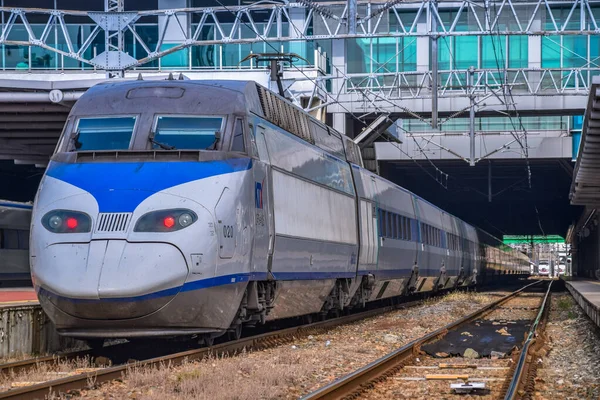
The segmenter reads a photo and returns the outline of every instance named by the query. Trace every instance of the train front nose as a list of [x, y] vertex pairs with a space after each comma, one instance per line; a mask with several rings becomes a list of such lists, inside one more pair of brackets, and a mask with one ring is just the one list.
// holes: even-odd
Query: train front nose
[[184, 283], [188, 274], [187, 263], [180, 250], [170, 243], [131, 243], [125, 240], [93, 240], [89, 243], [60, 243], [51, 245], [46, 250], [44, 262], [53, 264], [54, 268], [43, 268], [38, 271], [36, 279], [40, 282], [39, 298], [42, 302], [48, 301], [61, 310], [75, 317], [87, 319], [130, 319], [144, 316], [159, 310], [175, 297]]

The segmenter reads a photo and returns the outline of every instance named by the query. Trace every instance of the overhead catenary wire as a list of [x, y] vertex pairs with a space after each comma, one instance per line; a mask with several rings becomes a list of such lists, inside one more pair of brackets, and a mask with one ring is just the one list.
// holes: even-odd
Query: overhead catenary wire
[[[439, 174], [446, 179], [446, 186], [437, 177], [433, 177], [430, 173], [413, 158], [397, 146], [396, 147], [405, 154], [424, 170], [429, 175], [444, 187], [447, 189], [447, 183], [448, 175], [438, 168], [427, 156], [421, 147], [413, 137], [412, 138], [420, 151], [434, 168], [436, 171], [436, 175]], [[326, 91], [323, 92], [332, 99], [334, 103], [338, 104], [341, 108], [366, 127], [367, 126], [366, 122], [361, 119], [348, 109], [345, 106]], [[240, 19], [241, 22], [265, 42], [270, 47], [275, 51], [278, 52], [280, 51], [267, 41], [249, 24], [247, 22]], [[302, 70], [291, 63], [291, 66], [301, 73], [304, 77], [315, 85], [318, 84]], [[219, 0], [215, 0], [218, 4], [237, 18], [239, 18], [237, 14], [226, 6]], [[345, 79], [348, 77], [334, 65], [332, 65]], [[306, 36], [301, 32], [297, 30], [293, 24], [292, 24], [299, 34], [303, 36], [307, 40]]]
[[[525, 156], [529, 188], [531, 189], [531, 170], [529, 161], [528, 146], [528, 140], [527, 131], [524, 125], [521, 117], [516, 106], [511, 87], [507, 83], [507, 72], [505, 67], [503, 72], [501, 71], [500, 64], [496, 48], [495, 42], [492, 38], [491, 42], [498, 73], [503, 77], [502, 85], [505, 90], [502, 90], [505, 105], [506, 105], [508, 117], [514, 132], [510, 133], [517, 141], [523, 150]], [[523, 133], [524, 145], [517, 137], [517, 128], [512, 117], [507, 96], [505, 95], [507, 90], [508, 92], [513, 110], [518, 119], [519, 125]], [[485, 15], [489, 24], [490, 10], [486, 1], [483, 5], [485, 11]], [[499, 25], [497, 22], [495, 34], [499, 38], [501, 35]], [[502, 59], [505, 59], [502, 49], [500, 45], [500, 55]], [[498, 12], [496, 4], [494, 2], [494, 12]]]
[[[527, 171], [528, 186], [531, 191], [532, 185], [531, 179], [532, 179], [531, 169], [529, 161], [527, 131], [525, 128], [521, 117], [516, 106], [514, 98], [510, 87], [509, 85], [508, 91], [513, 109], [518, 119], [521, 130], [522, 128], [525, 145], [524, 148], [519, 140], [519, 143], [523, 149], [526, 161]], [[542, 226], [540, 215], [537, 206], [534, 201], [534, 207], [539, 228], [542, 234], [545, 236], [545, 232]], [[498, 71], [500, 73], [499, 59], [498, 58], [494, 41], [495, 40], [491, 40], [494, 52], [494, 55]], [[506, 101], [507, 113], [514, 130], [517, 131], [509, 109], [508, 101]], [[484, 6], [486, 18], [488, 18], [490, 14], [487, 2], [484, 2]], [[499, 28], [499, 24], [496, 24], [497, 37], [499, 38], [501, 34]], [[506, 84], [507, 78], [506, 69], [505, 67], [504, 76], [504, 84]], [[500, 53], [503, 60], [504, 56], [502, 52], [502, 48], [500, 45]], [[494, 2], [494, 12], [498, 12], [496, 4]], [[503, 90], [503, 94], [506, 100], [506, 92]]]

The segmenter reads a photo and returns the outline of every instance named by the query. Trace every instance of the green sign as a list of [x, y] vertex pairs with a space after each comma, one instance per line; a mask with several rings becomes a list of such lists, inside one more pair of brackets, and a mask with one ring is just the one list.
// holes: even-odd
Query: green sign
[[504, 244], [528, 244], [533, 242], [534, 244], [545, 243], [565, 243], [564, 238], [558, 235], [550, 235], [546, 236], [536, 235], [504, 235], [503, 240]]

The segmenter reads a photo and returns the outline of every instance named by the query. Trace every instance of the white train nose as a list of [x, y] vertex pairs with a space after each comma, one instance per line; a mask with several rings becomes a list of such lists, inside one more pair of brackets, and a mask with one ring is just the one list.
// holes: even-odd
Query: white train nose
[[[49, 276], [42, 272], [37, 278], [41, 286], [40, 295], [45, 297], [63, 311], [77, 317], [91, 319], [116, 319], [135, 318], [147, 315], [160, 309], [176, 296], [188, 276], [188, 268], [182, 253], [174, 246], [164, 243], [129, 243], [124, 240], [97, 240], [85, 245], [76, 245], [88, 247], [87, 252], [73, 252], [72, 244], [58, 244], [49, 247], [56, 256], [47, 257], [43, 262], [53, 264], [61, 260], [61, 265], [48, 266], [40, 266], [39, 271], [54, 271], [62, 269], [62, 273]], [[67, 258], [59, 256], [64, 250], [85, 256]], [[69, 249], [61, 249], [65, 245]]]

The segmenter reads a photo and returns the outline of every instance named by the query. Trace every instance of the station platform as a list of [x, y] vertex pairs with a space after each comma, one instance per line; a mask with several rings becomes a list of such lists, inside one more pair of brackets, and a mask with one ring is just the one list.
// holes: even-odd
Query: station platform
[[596, 325], [600, 327], [600, 281], [594, 280], [571, 280], [565, 282], [567, 288], [577, 302]]
[[29, 287], [22, 288], [17, 287], [13, 288], [0, 288], [0, 307], [12, 306], [17, 305], [38, 305], [38, 300], [36, 294], [33, 288]]

